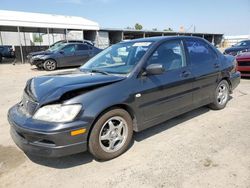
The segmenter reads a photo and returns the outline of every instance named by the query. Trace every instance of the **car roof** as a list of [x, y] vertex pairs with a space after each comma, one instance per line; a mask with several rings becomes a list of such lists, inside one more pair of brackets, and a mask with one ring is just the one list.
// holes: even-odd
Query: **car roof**
[[127, 42], [157, 42], [163, 40], [178, 39], [189, 39], [187, 38], [194, 39], [202, 39], [201, 37], [189, 36], [158, 36], [156, 37], [151, 37], [145, 38], [133, 39], [128, 41], [124, 41], [124, 43]]

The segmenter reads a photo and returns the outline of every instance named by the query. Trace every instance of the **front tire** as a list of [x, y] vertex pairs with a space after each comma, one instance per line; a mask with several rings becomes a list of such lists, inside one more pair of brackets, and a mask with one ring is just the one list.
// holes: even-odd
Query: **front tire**
[[226, 80], [222, 80], [218, 85], [214, 93], [214, 99], [213, 103], [210, 104], [209, 107], [214, 110], [219, 110], [225, 108], [226, 105], [229, 99], [229, 85], [227, 81]]
[[131, 117], [128, 112], [122, 109], [118, 108], [109, 111], [102, 115], [96, 122], [90, 134], [89, 141], [89, 150], [92, 155], [97, 159], [102, 160], [109, 160], [118, 156], [125, 152], [128, 148], [132, 138], [133, 132], [133, 122]]
[[44, 69], [48, 71], [52, 71], [56, 69], [57, 68], [56, 61], [51, 59], [47, 59], [49, 60], [45, 60], [45, 62], [43, 64]]

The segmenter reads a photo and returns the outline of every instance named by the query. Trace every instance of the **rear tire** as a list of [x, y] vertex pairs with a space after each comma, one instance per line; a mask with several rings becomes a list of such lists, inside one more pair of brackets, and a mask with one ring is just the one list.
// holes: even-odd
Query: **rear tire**
[[47, 71], [52, 71], [56, 69], [57, 68], [56, 61], [51, 59], [47, 59], [49, 60], [45, 60], [45, 62], [43, 64], [44, 69]]
[[226, 105], [229, 99], [229, 85], [227, 81], [226, 80], [222, 80], [218, 85], [214, 93], [214, 99], [213, 103], [210, 104], [209, 107], [214, 110], [220, 110], [224, 108], [225, 108]]
[[122, 109], [118, 108], [109, 111], [102, 115], [96, 122], [90, 134], [89, 141], [88, 146], [89, 144], [89, 150], [92, 155], [97, 159], [102, 160], [109, 160], [114, 158], [120, 155], [125, 152], [128, 148], [130, 144], [132, 138], [133, 132], [133, 122], [131, 117], [128, 112]]

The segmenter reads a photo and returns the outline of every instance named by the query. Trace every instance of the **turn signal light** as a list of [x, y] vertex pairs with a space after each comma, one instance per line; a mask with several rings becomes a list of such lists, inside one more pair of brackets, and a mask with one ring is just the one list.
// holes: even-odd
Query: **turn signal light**
[[86, 129], [80, 129], [72, 131], [71, 132], [71, 136], [75, 136], [80, 134], [84, 134], [86, 131]]

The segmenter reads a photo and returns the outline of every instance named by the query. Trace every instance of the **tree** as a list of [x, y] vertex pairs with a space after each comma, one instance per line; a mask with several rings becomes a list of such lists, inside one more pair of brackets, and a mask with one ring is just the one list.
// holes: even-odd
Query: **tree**
[[43, 39], [41, 35], [36, 33], [33, 33], [33, 41], [36, 42], [41, 42], [39, 43], [43, 42]]
[[135, 25], [135, 29], [138, 30], [142, 30], [143, 28], [143, 26], [141, 24], [137, 23]]

